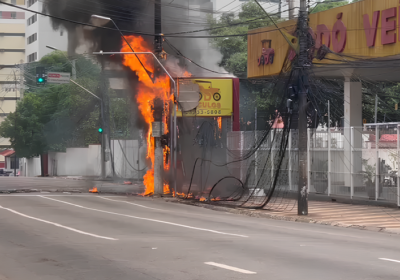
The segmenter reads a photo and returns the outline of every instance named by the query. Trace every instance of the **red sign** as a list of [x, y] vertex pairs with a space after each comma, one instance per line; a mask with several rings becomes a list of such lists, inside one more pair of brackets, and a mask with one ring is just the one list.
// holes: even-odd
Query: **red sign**
[[49, 73], [48, 76], [50, 78], [61, 78], [61, 75], [56, 73]]

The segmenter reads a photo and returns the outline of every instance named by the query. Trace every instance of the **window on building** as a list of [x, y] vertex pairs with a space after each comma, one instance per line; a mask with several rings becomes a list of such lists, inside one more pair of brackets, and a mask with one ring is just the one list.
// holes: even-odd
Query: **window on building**
[[17, 1], [15, 0], [11, 0], [11, 4], [16, 5], [17, 3]]
[[27, 3], [28, 8], [29, 7], [33, 5], [33, 4], [37, 2], [37, 0], [28, 0]]
[[63, 31], [61, 29], [60, 34], [60, 36], [63, 36]]
[[33, 53], [27, 56], [27, 59], [28, 63], [31, 62], [33, 62], [37, 60], [37, 52], [36, 52], [34, 53]]
[[11, 12], [11, 19], [16, 19], [17, 17], [17, 13], [15, 12]]
[[2, 16], [2, 12], [0, 10], [0, 19], [4, 18]]
[[34, 15], [29, 18], [28, 17], [27, 24], [28, 26], [36, 22], [37, 20], [37, 14]]
[[37, 33], [35, 33], [33, 34], [27, 38], [27, 44], [30, 44], [36, 41], [37, 39]]

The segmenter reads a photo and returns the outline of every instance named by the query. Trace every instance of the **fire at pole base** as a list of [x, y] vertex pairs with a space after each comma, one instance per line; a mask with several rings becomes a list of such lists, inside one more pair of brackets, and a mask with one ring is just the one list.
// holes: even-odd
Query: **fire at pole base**
[[162, 176], [163, 170], [163, 150], [161, 146], [161, 141], [160, 137], [155, 137], [154, 140], [155, 144], [154, 161], [154, 195], [157, 196], [162, 196], [164, 192], [163, 187], [163, 180]]

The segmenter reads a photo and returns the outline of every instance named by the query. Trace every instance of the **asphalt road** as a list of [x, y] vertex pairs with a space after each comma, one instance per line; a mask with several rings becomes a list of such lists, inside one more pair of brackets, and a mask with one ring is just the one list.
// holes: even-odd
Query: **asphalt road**
[[0, 195], [0, 280], [25, 280], [92, 279], [97, 280], [200, 279], [275, 279], [339, 280], [400, 279], [400, 236], [382, 233], [310, 224], [252, 218], [185, 205], [144, 198], [82, 194], [78, 195], [26, 194], [22, 195]]

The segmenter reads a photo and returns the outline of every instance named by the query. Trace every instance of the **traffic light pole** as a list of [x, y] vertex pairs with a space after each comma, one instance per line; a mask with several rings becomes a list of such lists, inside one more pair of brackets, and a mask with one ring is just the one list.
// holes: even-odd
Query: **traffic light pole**
[[[105, 157], [105, 153], [106, 141], [103, 131], [101, 133], [101, 179], [105, 179], [106, 177]], [[70, 79], [70, 83], [71, 82], [85, 91], [90, 94], [97, 99], [100, 100], [100, 104], [101, 106], [100, 111], [102, 128], [106, 127], [105, 126], [104, 115], [104, 103], [102, 98], [100, 98], [96, 95], [82, 86], [75, 82], [74, 80]]]

